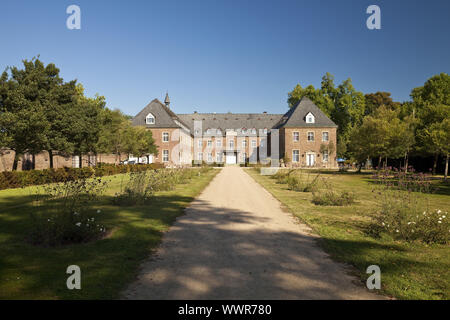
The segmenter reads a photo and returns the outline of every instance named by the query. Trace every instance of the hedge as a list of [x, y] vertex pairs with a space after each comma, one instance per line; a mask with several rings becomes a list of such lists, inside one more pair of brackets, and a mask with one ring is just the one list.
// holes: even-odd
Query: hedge
[[155, 163], [149, 164], [135, 164], [119, 165], [100, 163], [96, 167], [73, 168], [66, 168], [37, 170], [21, 171], [12, 171], [0, 172], [0, 190], [14, 188], [19, 188], [28, 186], [37, 185], [75, 180], [83, 177], [102, 176], [106, 176], [123, 173], [145, 171], [145, 170], [162, 168], [164, 165]]

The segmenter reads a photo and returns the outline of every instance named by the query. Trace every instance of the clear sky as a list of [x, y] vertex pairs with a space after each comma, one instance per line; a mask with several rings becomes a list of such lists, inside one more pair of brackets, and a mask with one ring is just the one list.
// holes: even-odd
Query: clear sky
[[[442, 72], [450, 73], [450, 0], [411, 1], [345, 0], [286, 1], [280, 0], [217, 0], [150, 1], [50, 0], [43, 1], [1, 0], [0, 8], [0, 70], [12, 65], [20, 65], [22, 59], [30, 59], [38, 54], [45, 63], [53, 62], [59, 67], [65, 80], [77, 79], [85, 86], [87, 95], [92, 96], [97, 93], [106, 97], [108, 107], [120, 109], [133, 116], [154, 98], [163, 99], [167, 89], [171, 98], [173, 110], [178, 113], [203, 112], [257, 112], [284, 113], [287, 108], [287, 94], [296, 84], [320, 86], [321, 77], [328, 71], [334, 75], [337, 84], [350, 76], [356, 89], [364, 92], [389, 91], [398, 102], [408, 100], [411, 89], [422, 85], [430, 76]], [[81, 30], [69, 30], [66, 26], [66, 9], [71, 3], [81, 7]], [[369, 30], [366, 26], [366, 7], [376, 3], [381, 9], [381, 30]]]

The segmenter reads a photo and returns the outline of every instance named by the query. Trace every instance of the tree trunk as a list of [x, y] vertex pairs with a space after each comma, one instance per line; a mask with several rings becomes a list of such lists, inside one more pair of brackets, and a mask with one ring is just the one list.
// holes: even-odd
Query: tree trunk
[[12, 169], [13, 171], [17, 171], [18, 165], [19, 156], [16, 154], [14, 157], [13, 165]]
[[31, 169], [34, 170], [35, 170], [35, 161], [36, 163], [35, 158], [35, 154], [32, 154], [32, 164]]
[[378, 169], [379, 171], [381, 167], [381, 163], [382, 157], [380, 154], [378, 164]]
[[409, 172], [408, 171], [408, 153], [405, 153], [405, 164], [404, 162], [405, 168], [405, 173]]
[[385, 156], [384, 168], [386, 169], [387, 167], [387, 156]]
[[433, 166], [432, 174], [435, 175], [436, 173], [437, 163], [439, 154], [435, 154], [435, 156]]
[[83, 167], [82, 162], [82, 154], [80, 154], [79, 157], [79, 168], [82, 168]]
[[447, 180], [448, 172], [449, 155], [450, 154], [447, 154], [446, 157], [445, 171], [444, 176], [444, 180]]
[[53, 169], [54, 167], [53, 157], [53, 153], [52, 150], [48, 150], [49, 158], [49, 168]]

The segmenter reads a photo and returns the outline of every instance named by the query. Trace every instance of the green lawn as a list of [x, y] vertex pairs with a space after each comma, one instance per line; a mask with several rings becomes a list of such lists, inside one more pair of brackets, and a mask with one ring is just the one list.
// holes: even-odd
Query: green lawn
[[[368, 174], [343, 173], [327, 173], [325, 177], [329, 177], [336, 188], [356, 192], [356, 204], [346, 207], [331, 207], [317, 206], [311, 203], [312, 193], [289, 191], [286, 184], [276, 184], [276, 180], [269, 177], [260, 175], [256, 169], [249, 169], [245, 171], [284, 204], [289, 211], [306, 223], [317, 233], [321, 236], [320, 243], [323, 247], [334, 259], [351, 264], [355, 267], [361, 280], [365, 282], [368, 276], [365, 272], [368, 266], [374, 264], [379, 265], [381, 269], [382, 293], [401, 299], [450, 299], [450, 251], [448, 245], [425, 245], [421, 243], [408, 243], [394, 240], [384, 235], [381, 239], [375, 239], [367, 235], [365, 231], [370, 219], [370, 214], [377, 205], [372, 192], [373, 185]], [[444, 211], [450, 211], [450, 191], [447, 185], [440, 188], [436, 194], [426, 195], [431, 209], [440, 209]]]
[[[167, 230], [177, 217], [183, 214], [183, 210], [209, 183], [219, 170], [212, 170], [199, 177], [194, 177], [188, 184], [178, 185], [174, 191], [158, 192], [151, 206], [117, 207], [110, 205], [111, 196], [120, 189], [121, 182], [127, 180], [127, 175], [120, 175], [105, 177], [108, 182], [107, 194], [98, 202], [98, 209], [102, 210], [95, 219], [112, 231], [111, 235], [104, 239], [90, 243], [73, 245], [56, 248], [46, 248], [30, 245], [25, 240], [31, 226], [30, 211], [33, 207], [29, 203], [38, 187], [33, 187], [0, 191], [0, 299], [117, 299], [119, 293], [135, 276], [139, 265], [160, 242], [162, 233]], [[78, 265], [81, 269], [81, 290], [68, 290], [66, 286], [67, 275], [65, 270], [70, 265]]]

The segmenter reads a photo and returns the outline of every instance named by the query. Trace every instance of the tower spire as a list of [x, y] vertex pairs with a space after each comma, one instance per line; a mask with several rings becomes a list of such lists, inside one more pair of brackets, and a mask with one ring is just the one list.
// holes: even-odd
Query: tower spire
[[166, 92], [166, 96], [164, 102], [166, 106], [166, 107], [170, 108], [170, 101], [169, 97], [168, 92]]

